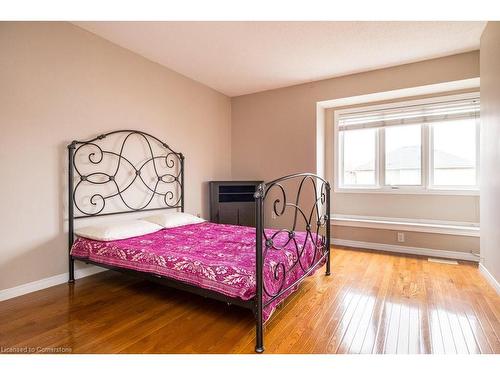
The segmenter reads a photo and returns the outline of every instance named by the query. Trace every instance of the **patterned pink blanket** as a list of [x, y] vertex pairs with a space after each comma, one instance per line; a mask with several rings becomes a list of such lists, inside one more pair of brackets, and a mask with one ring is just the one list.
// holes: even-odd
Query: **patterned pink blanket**
[[[256, 291], [256, 271], [255, 228], [206, 222], [167, 229], [150, 234], [123, 240], [105, 242], [81, 238], [76, 239], [71, 251], [73, 256], [89, 259], [96, 262], [165, 276], [203, 288], [215, 291], [231, 297], [238, 297], [244, 300], [254, 298]], [[282, 274], [277, 281], [273, 277], [276, 264], [282, 262], [289, 266], [297, 261], [297, 252], [292, 240], [283, 250], [268, 249], [264, 264], [264, 284], [269, 293], [278, 291], [282, 283]], [[301, 260], [302, 264], [312, 264], [313, 256], [319, 258], [319, 254], [315, 255], [313, 242], [309, 236]], [[287, 272], [284, 283], [285, 287], [290, 285], [305, 273], [298, 264]], [[291, 290], [264, 308], [264, 320], [268, 319], [278, 303], [294, 291]], [[288, 241], [288, 234], [280, 233], [274, 240], [275, 247], [279, 247]], [[299, 231], [294, 237], [301, 250], [307, 234]], [[271, 230], [265, 231], [268, 236], [275, 232]], [[264, 292], [264, 302], [270, 298]]]

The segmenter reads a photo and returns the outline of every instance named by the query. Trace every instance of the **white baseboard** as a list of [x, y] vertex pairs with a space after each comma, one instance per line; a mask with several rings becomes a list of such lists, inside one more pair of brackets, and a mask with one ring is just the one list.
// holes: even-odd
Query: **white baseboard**
[[500, 284], [487, 269], [483, 264], [479, 263], [479, 269], [482, 274], [487, 280], [494, 289], [496, 290], [497, 294], [499, 294], [500, 296]]
[[453, 251], [441, 250], [425, 248], [386, 244], [357, 241], [333, 238], [330, 242], [334, 245], [344, 246], [358, 248], [375, 250], [388, 252], [410, 254], [431, 257], [473, 261], [478, 262], [480, 257], [471, 253]]
[[[2, 301], [40, 290], [64, 283], [68, 282], [69, 276], [68, 272], [61, 274], [24, 284], [14, 287], [8, 289], [0, 290], [0, 301]], [[94, 266], [84, 268], [80, 269], [75, 269], [75, 279], [79, 279], [88, 276], [101, 272], [106, 271], [106, 269], [100, 267]]]

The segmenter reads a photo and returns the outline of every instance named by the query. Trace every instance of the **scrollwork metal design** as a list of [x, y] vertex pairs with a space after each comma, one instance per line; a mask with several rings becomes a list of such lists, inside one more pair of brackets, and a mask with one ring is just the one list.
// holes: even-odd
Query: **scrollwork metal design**
[[[255, 196], [257, 200], [261, 199], [262, 203], [273, 194], [278, 195], [271, 201], [272, 213], [277, 219], [291, 212], [293, 220], [289, 228], [268, 232], [261, 230], [262, 246], [263, 272], [271, 272], [272, 283], [268, 286], [263, 276], [262, 285], [265, 300], [264, 307], [296, 286], [302, 279], [308, 275], [325, 261], [329, 262], [329, 225], [330, 221], [329, 208], [329, 202], [330, 186], [328, 182], [315, 174], [304, 173], [284, 177], [262, 185], [257, 190]], [[285, 250], [293, 252], [293, 258], [290, 262], [284, 261], [273, 263], [266, 257], [269, 251], [281, 251]], [[310, 207], [305, 208], [301, 201], [301, 197], [308, 182], [315, 193]], [[285, 181], [298, 181], [298, 189], [293, 200], [288, 200], [287, 191], [284, 186]], [[287, 286], [287, 275], [297, 267], [300, 268], [302, 277]], [[298, 241], [297, 231], [305, 232], [304, 240]], [[329, 263], [326, 269], [329, 273]], [[281, 242], [276, 240], [281, 238]], [[305, 251], [309, 247], [310, 251]], [[259, 233], [257, 239], [259, 241]]]
[[[183, 208], [183, 188], [184, 156], [170, 148], [167, 144], [152, 135], [137, 130], [120, 130], [100, 135], [88, 141], [73, 141], [68, 147], [70, 154], [70, 174], [77, 181], [70, 181], [70, 202], [82, 214], [74, 218], [148, 210], [170, 208]], [[84, 184], [93, 186], [102, 185], [111, 185], [113, 193], [107, 194], [96, 192], [89, 197], [88, 202], [95, 210], [86, 209], [79, 204], [77, 197], [80, 189]], [[134, 164], [127, 155], [125, 147], [131, 137], [136, 137], [146, 145], [146, 154], [141, 162]], [[125, 193], [138, 184], [141, 185], [149, 193], [144, 203], [140, 205], [132, 205], [126, 197]], [[103, 140], [114, 135], [125, 135], [116, 151], [105, 149], [101, 145]], [[106, 203], [117, 199], [127, 208], [121, 211], [105, 212]], [[85, 174], [82, 170], [83, 166], [77, 162], [80, 153], [90, 163], [92, 171]], [[110, 173], [98, 168], [103, 166], [106, 157], [114, 159], [115, 167]], [[130, 171], [128, 181], [122, 182], [116, 181], [119, 171], [126, 168]], [[155, 197], [159, 197], [163, 207], [150, 208]], [[143, 173], [147, 168], [150, 172], [150, 176], [155, 177], [152, 181], [145, 178]], [[153, 147], [154, 143], [161, 149], [160, 154], [154, 152]], [[164, 186], [163, 192], [159, 186]]]

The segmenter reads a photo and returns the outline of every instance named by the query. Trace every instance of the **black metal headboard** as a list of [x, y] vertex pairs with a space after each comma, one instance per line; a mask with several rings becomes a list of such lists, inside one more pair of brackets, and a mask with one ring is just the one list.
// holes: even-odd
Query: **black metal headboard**
[[[180, 209], [184, 212], [184, 156], [170, 148], [166, 143], [151, 135], [141, 131], [133, 130], [119, 130], [103, 134], [89, 140], [81, 141], [75, 140], [68, 145], [69, 169], [68, 180], [70, 235], [74, 219], [132, 212], [166, 209]], [[144, 189], [146, 197], [142, 204], [132, 204], [126, 193], [135, 187]], [[131, 159], [131, 150], [127, 149], [127, 144], [133, 141], [142, 143], [142, 148], [135, 147], [133, 151], [140, 161], [134, 163]], [[108, 193], [101, 192], [103, 186], [107, 188]], [[82, 200], [86, 203], [88, 207], [82, 207]], [[109, 208], [107, 204], [113, 202], [113, 207]], [[85, 186], [85, 193], [81, 192]]]

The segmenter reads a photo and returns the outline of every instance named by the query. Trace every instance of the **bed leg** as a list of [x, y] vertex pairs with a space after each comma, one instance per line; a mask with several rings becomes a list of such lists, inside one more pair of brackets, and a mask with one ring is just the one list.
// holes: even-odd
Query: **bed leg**
[[69, 259], [69, 278], [68, 283], [73, 283], [75, 282], [74, 271], [74, 260], [70, 254]]
[[328, 250], [328, 254], [326, 260], [326, 270], [325, 274], [326, 276], [330, 276], [331, 274], [330, 256], [330, 250]]
[[255, 350], [258, 354], [264, 352], [263, 337], [263, 260], [263, 252], [262, 245], [264, 234], [263, 223], [264, 219], [263, 214], [263, 200], [265, 188], [262, 182], [258, 187], [254, 195], [256, 202], [255, 206], [256, 208], [256, 287], [255, 306], [256, 328], [256, 341]]
[[327, 249], [326, 268], [326, 276], [330, 276], [331, 272], [330, 258], [331, 254], [331, 228], [330, 205], [330, 192], [331, 188], [329, 183], [326, 183], [326, 238], [325, 245]]
[[258, 353], [263, 353], [264, 351], [263, 336], [263, 324], [262, 309], [261, 309], [257, 311], [256, 318], [256, 339], [255, 352]]

